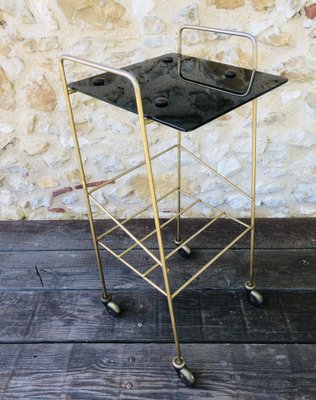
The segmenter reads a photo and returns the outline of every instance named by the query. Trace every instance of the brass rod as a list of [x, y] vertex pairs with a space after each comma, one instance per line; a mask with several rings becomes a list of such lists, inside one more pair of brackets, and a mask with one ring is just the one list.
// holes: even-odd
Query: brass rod
[[189, 193], [182, 189], [179, 191], [184, 194], [194, 199], [199, 199], [201, 203], [202, 204], [215, 211], [220, 213], [221, 212], [223, 211], [218, 208], [213, 206], [212, 206], [204, 201], [200, 199], [196, 196]]
[[201, 268], [189, 279], [172, 294], [172, 298], [174, 298], [185, 288], [193, 281], [202, 273], [213, 263], [220, 257], [230, 248], [248, 232], [252, 229], [250, 227], [246, 229], [231, 242], [213, 258]]
[[[221, 212], [221, 210], [215, 207], [210, 205], [197, 197], [193, 195], [188, 193], [185, 191], [181, 189], [181, 192], [186, 195], [194, 199], [196, 199], [200, 200], [201, 204], [205, 205], [205, 206], [210, 208], [218, 212]], [[232, 216], [227, 212], [226, 213], [225, 217], [226, 217], [233, 220], [238, 223], [246, 227], [250, 227], [251, 226], [242, 221]]]
[[[130, 217], [121, 222], [122, 225], [126, 224], [128, 222], [136, 217], [151, 207], [152, 207], [152, 204], [150, 204], [138, 211]], [[100, 240], [105, 236], [119, 228], [119, 226], [115, 226], [103, 233], [104, 234], [99, 235], [97, 239]], [[158, 198], [157, 202], [161, 201], [162, 200], [170, 195], [174, 192], [177, 191], [177, 188], [174, 188], [172, 189], [164, 195], [159, 198]]]
[[149, 274], [155, 270], [156, 270], [159, 265], [157, 263], [151, 267], [142, 274], [143, 277], [145, 277], [149, 275]]
[[165, 256], [159, 217], [159, 213], [157, 204], [155, 184], [152, 168], [151, 160], [146, 127], [143, 109], [140, 87], [136, 79], [132, 82], [134, 88], [137, 108], [143, 145], [144, 155], [145, 159], [150, 193], [154, 217], [155, 225], [157, 232], [157, 239], [160, 256], [163, 275], [165, 286], [165, 291], [167, 295], [168, 306], [169, 310], [171, 323], [175, 342], [176, 352], [176, 360], [180, 363], [182, 359], [174, 311], [173, 306], [173, 302], [171, 294], [168, 273]]
[[74, 140], [75, 150], [79, 167], [81, 179], [86, 205], [91, 232], [97, 262], [99, 273], [104, 295], [105, 299], [109, 297], [107, 292], [102, 264], [97, 240], [94, 224], [90, 201], [89, 199], [86, 180], [82, 158], [78, 138], [77, 131], [70, 99], [70, 95], [67, 83], [66, 75], [64, 67], [64, 60], [65, 59], [61, 58], [59, 64], [60, 71], [66, 103], [70, 124], [73, 140]]
[[252, 199], [249, 195], [242, 190], [236, 185], [234, 184], [226, 178], [219, 173], [213, 168], [208, 164], [206, 163], [187, 149], [185, 147], [181, 146], [182, 150], [186, 152], [192, 157], [202, 164], [204, 167], [212, 172], [221, 179], [227, 184], [233, 188], [237, 191], [242, 195], [246, 197], [247, 199], [251, 201]]
[[[153, 253], [145, 246], [141, 243], [139, 241], [128, 229], [124, 226], [107, 210], [92, 196], [90, 196], [90, 197], [95, 204], [99, 206], [101, 210], [105, 212], [117, 225], [141, 247], [142, 247], [145, 252], [149, 255], [160, 265], [161, 265], [161, 263]], [[99, 243], [101, 243], [100, 240]]]
[[[181, 209], [181, 195], [180, 191], [181, 187], [181, 131], [178, 130], [177, 133], [177, 175], [178, 189], [179, 189], [177, 193], [177, 211], [179, 214]], [[179, 242], [181, 241], [181, 237], [180, 232], [181, 227], [180, 226], [181, 222], [180, 213], [179, 215], [177, 219], [176, 234], [176, 241]]]
[[185, 240], [178, 246], [173, 250], [169, 253], [167, 254], [166, 259], [167, 260], [168, 259], [182, 247], [185, 245], [201, 233], [211, 225], [214, 223], [224, 215], [227, 213], [224, 211], [215, 217], [201, 228], [188, 238]]
[[[199, 202], [197, 199], [196, 201], [192, 203], [187, 207], [181, 211], [182, 212], [176, 214], [172, 217], [166, 221], [161, 225], [161, 229], [168, 225], [169, 224], [173, 221], [178, 218], [178, 216], [183, 214], [186, 212]], [[137, 247], [137, 243], [133, 244], [133, 245], [126, 249], [118, 255], [119, 258], [122, 257], [129, 252], [134, 248]], [[156, 229], [154, 230], [139, 240], [141, 242], [145, 241], [146, 240], [154, 234], [156, 233]]]
[[250, 287], [255, 287], [254, 280], [254, 252], [255, 230], [255, 209], [256, 187], [256, 149], [257, 145], [256, 141], [257, 135], [257, 99], [252, 101], [252, 168], [251, 191], [252, 198], [251, 209], [251, 226], [252, 224], [250, 247], [250, 259], [249, 278], [249, 282], [246, 283]]
[[[227, 213], [225, 212], [221, 212], [221, 214], [220, 214], [211, 220], [205, 225], [184, 241], [178, 246], [176, 248], [166, 255], [165, 259], [167, 260], [168, 259], [181, 248], [186, 244], [197, 236], [208, 227], [215, 222], [224, 215]], [[147, 272], [146, 270], [147, 275], [150, 273], [160, 265], [157, 263], [151, 267]]]
[[252, 226], [244, 222], [239, 219], [234, 217], [228, 213], [227, 212], [227, 217], [232, 220], [246, 227], [250, 227]]
[[166, 296], [166, 292], [157, 285], [151, 280], [149, 278], [143, 277], [141, 273], [138, 270], [125, 260], [117, 257], [117, 254], [111, 249], [107, 246], [101, 242], [100, 241], [100, 246], [101, 246], [109, 252], [132, 270], [138, 275], [141, 277], [154, 287], [161, 293]]
[[[89, 191], [89, 194], [91, 194], [96, 191], [107, 185], [112, 182], [130, 173], [144, 165], [145, 165], [145, 161], [143, 161], [137, 164], [137, 165], [130, 168], [117, 175], [112, 178], [107, 180], [108, 181], [101, 184]], [[151, 161], [170, 151], [177, 147], [176, 145], [173, 145], [151, 157]]]

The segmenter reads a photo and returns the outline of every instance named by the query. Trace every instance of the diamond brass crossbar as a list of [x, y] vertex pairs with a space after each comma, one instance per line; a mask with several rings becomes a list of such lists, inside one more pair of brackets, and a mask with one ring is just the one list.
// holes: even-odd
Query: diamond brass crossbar
[[[165, 291], [151, 280], [147, 277], [158, 267], [162, 267], [162, 263], [143, 242], [156, 234], [157, 229], [153, 230], [140, 239], [136, 238], [124, 225], [129, 221], [134, 218], [135, 214], [131, 217], [120, 222], [103, 206], [90, 194], [91, 200], [115, 222], [116, 226], [106, 231], [98, 237], [98, 243], [105, 249], [154, 287], [159, 290], [162, 294], [166, 295]], [[246, 227], [245, 230], [214, 257], [213, 257], [204, 265], [190, 278], [184, 283], [172, 294], [172, 298], [176, 297], [179, 293], [191, 283], [239, 240], [253, 227], [229, 215], [226, 211], [222, 211], [215, 207], [181, 189], [174, 188], [156, 200], [158, 202], [177, 192], [181, 193], [193, 199], [194, 201], [160, 225], [160, 229], [164, 228], [179, 217], [184, 214], [199, 203], [219, 213], [204, 225], [200, 229], [183, 241], [165, 256], [165, 260], [169, 259], [180, 249], [191, 241], [219, 219], [225, 217], [233, 220]], [[121, 228], [135, 243], [118, 254], [102, 241], [107, 235], [113, 232], [117, 228]], [[129, 262], [123, 258], [126, 255], [139, 245], [156, 263], [144, 272], [141, 272]], [[152, 205], [149, 205], [137, 212], [137, 216], [149, 209]]]

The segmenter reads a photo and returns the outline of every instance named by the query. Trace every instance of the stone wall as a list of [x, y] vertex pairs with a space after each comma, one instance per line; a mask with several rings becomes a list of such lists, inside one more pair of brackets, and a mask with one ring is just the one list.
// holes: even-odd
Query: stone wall
[[[248, 31], [257, 36], [259, 43], [259, 70], [288, 76], [289, 83], [259, 100], [257, 215], [267, 217], [316, 216], [316, 57], [316, 6], [306, 0], [202, 0], [198, 1], [154, 0], [0, 0], [0, 218], [7, 219], [83, 218], [86, 213], [77, 165], [66, 112], [57, 62], [60, 55], [66, 53], [119, 67], [167, 52], [177, 51], [177, 30], [183, 23], [196, 24]], [[141, 143], [136, 117], [76, 93], [72, 98], [89, 182], [107, 179], [142, 159]], [[251, 108], [247, 105], [192, 133], [184, 135], [183, 139], [189, 148], [213, 165], [220, 173], [249, 191], [250, 161]], [[246, 215], [250, 205], [243, 197], [184, 156], [183, 186], [215, 206], [231, 208], [234, 215]], [[191, 33], [184, 37], [184, 53], [249, 67], [251, 49], [240, 40], [227, 39], [223, 36]], [[149, 201], [144, 168], [109, 185], [97, 195], [98, 199], [119, 217], [127, 215]], [[154, 166], [159, 173], [157, 180], [159, 194], [174, 183], [175, 155], [159, 157]], [[175, 142], [176, 136], [174, 131], [152, 123], [148, 128], [153, 152]], [[71, 80], [87, 76], [91, 71], [69, 64], [66, 68]], [[174, 202], [168, 200], [162, 206], [161, 211], [174, 210]], [[194, 209], [189, 215], [194, 216], [208, 213], [203, 209]]]

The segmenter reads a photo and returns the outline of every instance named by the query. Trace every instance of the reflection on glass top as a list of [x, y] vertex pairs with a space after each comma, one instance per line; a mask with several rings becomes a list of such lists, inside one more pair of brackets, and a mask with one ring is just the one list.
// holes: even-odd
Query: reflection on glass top
[[186, 81], [230, 94], [234, 94], [240, 96], [244, 96], [248, 94], [252, 87], [255, 75], [255, 71], [231, 66], [219, 63], [210, 63], [209, 61], [180, 55], [177, 57], [178, 61], [178, 76]]
[[[286, 78], [257, 71], [252, 74], [252, 70], [237, 67], [187, 56], [180, 56], [173, 53], [164, 55], [122, 68], [132, 73], [136, 76], [141, 89], [144, 113], [146, 117], [182, 131], [191, 131], [252, 100], [287, 82]], [[110, 73], [104, 73], [68, 84], [68, 87], [129, 111], [137, 113], [135, 98], [132, 85], [127, 79]]]

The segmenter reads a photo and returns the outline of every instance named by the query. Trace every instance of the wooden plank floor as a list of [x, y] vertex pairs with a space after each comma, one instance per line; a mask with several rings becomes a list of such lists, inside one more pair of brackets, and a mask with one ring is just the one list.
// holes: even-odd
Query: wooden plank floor
[[[187, 389], [179, 380], [171, 365], [174, 349], [166, 299], [124, 266], [102, 251], [102, 258], [106, 259], [106, 274], [110, 291], [125, 311], [119, 319], [109, 316], [100, 301], [100, 285], [87, 221], [26, 221], [0, 222], [0, 400], [17, 399], [64, 399], [128, 399], [140, 400], [167, 399], [236, 399], [315, 400], [316, 393], [316, 219], [258, 219], [257, 224], [256, 257], [256, 281], [266, 301], [263, 308], [253, 308], [246, 300], [243, 285], [247, 277], [249, 254], [249, 238], [244, 238], [175, 299], [175, 309], [183, 352], [189, 365], [196, 374], [198, 382], [196, 389]], [[171, 288], [176, 288], [197, 268], [213, 256], [238, 233], [238, 224], [220, 220], [216, 230], [215, 225], [193, 243], [194, 252], [191, 259], [185, 260], [175, 256], [170, 263]], [[135, 220], [132, 228], [137, 237], [143, 237], [152, 227], [152, 220]], [[128, 258], [141, 269], [148, 267], [149, 260], [144, 252], [134, 249]], [[114, 250], [124, 249], [129, 242], [126, 236], [118, 232], [108, 240]], [[203, 221], [190, 219], [183, 222], [183, 230], [187, 235], [197, 229]], [[173, 231], [171, 227], [164, 231], [165, 249], [172, 249]], [[109, 226], [109, 221], [96, 221], [99, 233]], [[149, 240], [147, 244], [155, 253], [158, 247], [154, 240]], [[156, 282], [162, 284], [161, 276], [157, 273]]]

